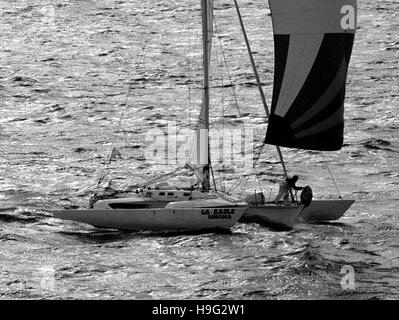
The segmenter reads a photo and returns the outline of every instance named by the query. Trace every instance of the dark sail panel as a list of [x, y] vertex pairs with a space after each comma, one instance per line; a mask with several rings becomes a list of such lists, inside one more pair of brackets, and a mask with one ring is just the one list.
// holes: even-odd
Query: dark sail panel
[[271, 113], [265, 143], [288, 147], [315, 150], [339, 150], [342, 146], [343, 140], [344, 122], [343, 118], [346, 80], [348, 67], [353, 45], [356, 23], [356, 0], [269, 0], [273, 22], [275, 46], [275, 69], [273, 95]]

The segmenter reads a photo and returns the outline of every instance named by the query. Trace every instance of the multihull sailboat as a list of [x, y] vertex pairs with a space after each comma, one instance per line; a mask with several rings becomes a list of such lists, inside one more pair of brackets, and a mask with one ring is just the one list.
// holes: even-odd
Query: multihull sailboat
[[152, 188], [138, 189], [129, 197], [125, 198], [103, 199], [93, 202], [91, 209], [79, 210], [59, 210], [54, 212], [54, 217], [86, 223], [98, 227], [139, 231], [188, 231], [224, 229], [229, 229], [236, 223], [247, 209], [248, 204], [239, 199], [210, 189], [210, 176], [211, 164], [209, 152], [209, 72], [212, 32], [212, 0], [201, 0], [202, 19], [203, 55], [203, 75], [204, 79], [203, 94], [203, 101], [196, 135], [194, 152], [186, 167], [193, 171], [202, 185], [201, 189], [188, 188], [184, 189]]
[[[272, 102], [270, 113], [266, 103], [254, 63], [252, 64], [265, 110], [269, 120], [264, 143], [276, 146], [287, 179], [288, 177], [280, 147], [284, 147], [323, 151], [335, 151], [341, 149], [343, 142], [344, 120], [344, 103], [347, 72], [355, 35], [357, 5], [355, 0], [269, 0], [273, 26], [275, 49], [275, 64]], [[299, 211], [299, 220], [316, 222], [339, 219], [349, 208], [355, 200], [314, 200], [306, 207]], [[283, 205], [273, 210], [273, 205], [264, 205], [260, 208], [256, 205], [251, 205], [245, 216], [250, 217], [266, 218], [277, 210], [289, 210]], [[295, 213], [296, 202], [291, 192], [292, 203], [288, 206], [295, 207], [290, 211]], [[248, 51], [251, 55], [249, 44], [246, 38]]]

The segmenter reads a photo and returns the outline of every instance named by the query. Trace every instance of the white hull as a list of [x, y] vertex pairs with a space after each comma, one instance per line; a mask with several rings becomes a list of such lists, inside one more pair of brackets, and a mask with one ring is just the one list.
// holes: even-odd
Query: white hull
[[304, 209], [300, 216], [300, 220], [304, 222], [319, 222], [336, 220], [342, 217], [343, 215], [350, 207], [356, 200], [313, 200], [309, 206]]
[[244, 215], [241, 220], [244, 222], [257, 222], [263, 225], [269, 226], [275, 229], [280, 230], [285, 230], [292, 229], [298, 218], [303, 208], [302, 206], [289, 206], [270, 204], [263, 204], [265, 205], [250, 206]]
[[75, 210], [60, 210], [54, 212], [54, 217], [67, 220], [71, 220], [88, 224], [98, 227], [114, 229], [137, 231], [194, 231], [208, 229], [229, 229], [238, 221], [246, 210], [248, 206], [233, 206], [221, 208], [219, 207], [199, 208], [165, 208], [143, 209], [97, 209]]

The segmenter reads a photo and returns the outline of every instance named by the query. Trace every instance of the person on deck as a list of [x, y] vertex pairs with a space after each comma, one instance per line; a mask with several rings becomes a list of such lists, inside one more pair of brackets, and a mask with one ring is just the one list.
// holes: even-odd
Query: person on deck
[[297, 190], [302, 190], [303, 188], [304, 187], [299, 187], [295, 185], [299, 178], [296, 174], [291, 178], [287, 178], [281, 182], [279, 188], [279, 192], [275, 199], [272, 201], [276, 204], [280, 202], [280, 198], [284, 202], [288, 202], [289, 196], [292, 190], [292, 189]]

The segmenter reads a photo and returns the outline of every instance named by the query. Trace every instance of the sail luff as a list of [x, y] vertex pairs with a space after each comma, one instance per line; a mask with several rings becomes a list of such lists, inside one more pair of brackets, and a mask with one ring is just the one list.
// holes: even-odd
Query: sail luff
[[204, 128], [201, 132], [203, 136], [202, 142], [203, 148], [201, 154], [205, 159], [203, 169], [203, 173], [202, 188], [205, 192], [210, 189], [210, 174], [209, 167], [210, 163], [209, 144], [209, 78], [209, 63], [210, 59], [209, 40], [209, 4], [208, 0], [202, 0], [202, 26], [203, 48], [203, 104]]
[[201, 109], [193, 142], [192, 154], [187, 164], [193, 171], [201, 183], [204, 190], [209, 190], [210, 186], [210, 172], [209, 168], [210, 164], [209, 143], [209, 108], [210, 100], [209, 85], [210, 63], [212, 46], [213, 28], [213, 0], [201, 0], [201, 7], [203, 56], [203, 93]]
[[209, 30], [208, 25], [209, 21], [208, 16], [208, 4], [209, 6], [208, 0], [202, 0], [202, 27], [203, 49], [203, 94], [204, 128], [205, 130], [209, 130], [209, 49], [208, 44]]

